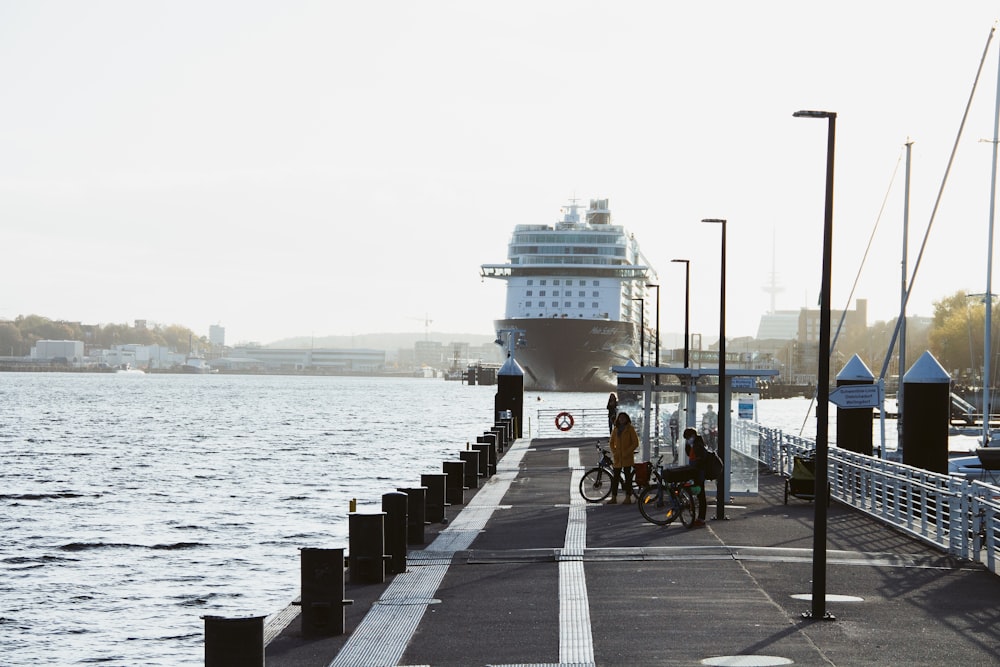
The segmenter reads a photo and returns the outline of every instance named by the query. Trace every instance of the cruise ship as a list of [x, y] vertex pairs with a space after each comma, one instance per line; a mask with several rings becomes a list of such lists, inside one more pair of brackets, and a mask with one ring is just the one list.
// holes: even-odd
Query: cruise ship
[[482, 264], [480, 276], [507, 281], [505, 318], [495, 321], [499, 341], [523, 369], [525, 388], [546, 391], [604, 391], [615, 388], [616, 379], [610, 367], [641, 362], [640, 344], [652, 350], [654, 337], [641, 332], [649, 329], [650, 319], [643, 314], [652, 304], [647, 301], [647, 284], [656, 281], [656, 273], [646, 262], [634, 237], [624, 227], [612, 224], [608, 199], [593, 199], [582, 215], [576, 200], [562, 209], [562, 220], [551, 224], [519, 224], [514, 229], [508, 249], [509, 264]]

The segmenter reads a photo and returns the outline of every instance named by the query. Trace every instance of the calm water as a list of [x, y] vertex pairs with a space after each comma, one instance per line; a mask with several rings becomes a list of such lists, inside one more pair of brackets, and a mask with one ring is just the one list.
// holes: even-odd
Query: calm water
[[[360, 509], [380, 510], [382, 493], [418, 484], [421, 472], [440, 472], [442, 463], [491, 425], [495, 387], [478, 387], [432, 379], [1, 373], [0, 378], [0, 656], [3, 665], [203, 665], [203, 615], [238, 616], [267, 615], [282, 609], [299, 592], [299, 547], [346, 547], [348, 500], [357, 497]], [[807, 399], [761, 402], [760, 422], [796, 433], [806, 416]], [[603, 408], [607, 394], [525, 394], [526, 418], [537, 408]], [[805, 436], [815, 432], [815, 417], [808, 419]]]

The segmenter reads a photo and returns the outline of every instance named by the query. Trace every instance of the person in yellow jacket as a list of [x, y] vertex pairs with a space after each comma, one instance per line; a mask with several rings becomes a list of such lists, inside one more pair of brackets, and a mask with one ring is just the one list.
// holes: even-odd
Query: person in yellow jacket
[[615, 425], [611, 432], [609, 442], [613, 460], [614, 474], [611, 484], [611, 498], [607, 504], [617, 504], [618, 489], [622, 471], [625, 471], [625, 504], [632, 504], [632, 482], [634, 474], [635, 453], [639, 447], [639, 438], [628, 414], [621, 411], [616, 418]]

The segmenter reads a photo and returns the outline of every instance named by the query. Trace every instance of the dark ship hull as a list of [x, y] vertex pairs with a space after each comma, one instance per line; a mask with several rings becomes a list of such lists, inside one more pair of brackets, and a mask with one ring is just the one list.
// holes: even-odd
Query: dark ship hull
[[614, 391], [618, 377], [611, 371], [612, 366], [622, 366], [630, 359], [637, 360], [639, 351], [637, 327], [630, 322], [560, 318], [537, 318], [533, 319], [505, 319], [494, 322], [497, 330], [522, 330], [523, 343], [514, 346], [513, 356], [524, 372], [524, 388], [539, 391], [561, 391], [584, 392]]

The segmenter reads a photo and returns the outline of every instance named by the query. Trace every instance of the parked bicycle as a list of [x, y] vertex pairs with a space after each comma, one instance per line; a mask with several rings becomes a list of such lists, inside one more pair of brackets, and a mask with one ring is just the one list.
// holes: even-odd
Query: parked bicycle
[[679, 518], [686, 528], [691, 528], [694, 524], [696, 516], [696, 508], [694, 496], [696, 483], [693, 479], [697, 470], [692, 466], [681, 466], [665, 468], [661, 466], [656, 477], [656, 483], [652, 483], [643, 490], [638, 498], [639, 511], [647, 521], [657, 525], [667, 525]]
[[[602, 448], [599, 442], [595, 445], [600, 454], [598, 465], [585, 473], [580, 482], [579, 487], [580, 494], [587, 502], [596, 503], [604, 500], [611, 494], [611, 483], [615, 473], [610, 450]], [[659, 477], [663, 455], [660, 455], [655, 465], [650, 465], [650, 474], [646, 484], [640, 484], [639, 475], [633, 477], [631, 493], [637, 498], [646, 486], [654, 483], [654, 478], [659, 484]], [[619, 486], [622, 490], [626, 490], [624, 476], [619, 471]]]

